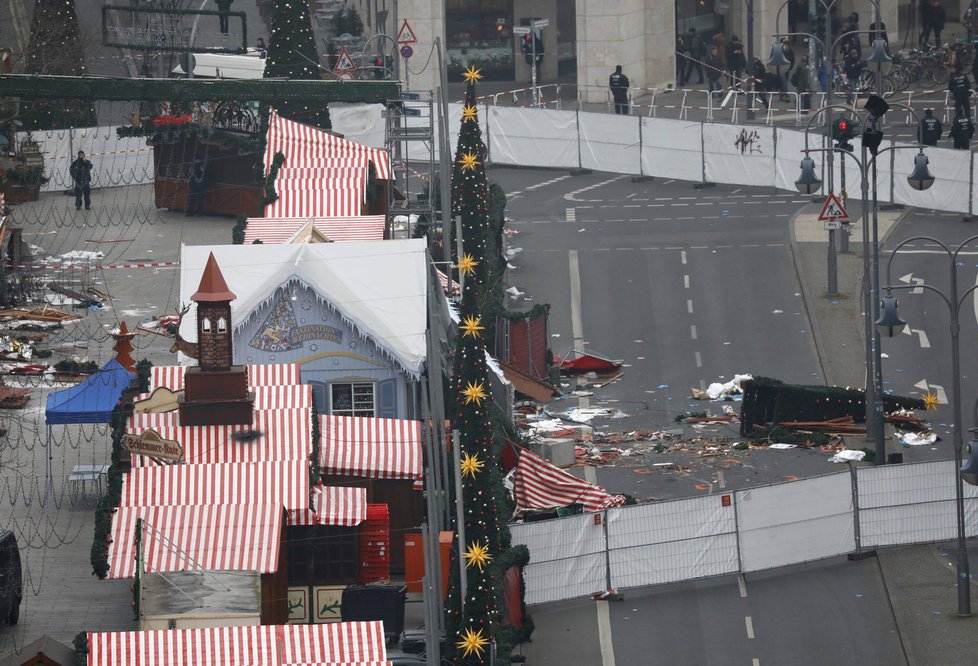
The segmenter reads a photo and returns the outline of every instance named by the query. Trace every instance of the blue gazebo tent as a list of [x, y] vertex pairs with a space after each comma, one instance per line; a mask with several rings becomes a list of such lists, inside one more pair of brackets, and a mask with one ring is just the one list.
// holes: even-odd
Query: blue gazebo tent
[[124, 390], [128, 388], [135, 378], [134, 374], [126, 369], [113, 358], [98, 371], [75, 386], [64, 390], [50, 393], [47, 397], [45, 416], [47, 428], [47, 435], [45, 443], [46, 454], [46, 477], [45, 504], [51, 487], [52, 480], [51, 425], [57, 425], [100, 423], [107, 424], [111, 422], [113, 412]]
[[135, 378], [134, 374], [127, 370], [113, 358], [102, 368], [75, 386], [61, 391], [50, 393], [47, 397], [45, 416], [47, 425], [94, 423], [111, 423], [112, 413], [123, 392]]

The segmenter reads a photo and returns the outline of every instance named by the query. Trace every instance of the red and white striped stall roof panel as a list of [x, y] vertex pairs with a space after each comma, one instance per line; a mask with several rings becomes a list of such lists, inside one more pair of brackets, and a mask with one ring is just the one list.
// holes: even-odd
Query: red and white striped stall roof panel
[[336, 136], [322, 130], [306, 125], [282, 118], [273, 108], [270, 113], [264, 162], [266, 170], [270, 169], [276, 152], [285, 154], [286, 162], [282, 165], [291, 168], [328, 165], [327, 160], [337, 160], [343, 158], [365, 156], [373, 163], [378, 179], [391, 180], [390, 158], [386, 150], [368, 147]]
[[144, 571], [159, 572], [194, 570], [223, 570], [273, 572], [277, 570], [282, 528], [284, 522], [282, 505], [226, 504], [220, 505], [129, 507], [120, 507], [112, 518], [108, 556], [109, 566], [108, 578], [131, 578], [136, 572], [136, 551], [134, 543], [137, 519], [142, 518], [146, 524], [143, 539]]
[[308, 461], [289, 461], [172, 465], [135, 468], [123, 476], [120, 506], [133, 506], [235, 504], [250, 502], [258, 504], [281, 504], [287, 510], [308, 510], [310, 506], [310, 474]]
[[[311, 455], [312, 449], [311, 423], [312, 409], [282, 409], [278, 410], [255, 411], [252, 425], [188, 426], [162, 426], [155, 430], [162, 438], [177, 441], [184, 447], [184, 463], [263, 462], [281, 460], [305, 460]], [[236, 441], [232, 435], [249, 430], [257, 431], [261, 435], [249, 441]], [[159, 464], [145, 456], [133, 455], [133, 467]], [[126, 431], [132, 434], [141, 434], [142, 430], [134, 429], [131, 424]]]
[[288, 517], [290, 525], [302, 525], [306, 526], [319, 525], [356, 526], [362, 523], [366, 519], [367, 513], [367, 500], [365, 488], [334, 486], [319, 486], [312, 489], [312, 510], [301, 510], [291, 511]]
[[326, 473], [366, 477], [371, 478], [414, 479], [422, 473], [422, 454], [420, 422], [411, 420], [326, 415], [321, 418], [321, 465]]
[[279, 170], [276, 182], [280, 179], [288, 181], [297, 179], [326, 180], [342, 179], [347, 178], [364, 179], [368, 178], [368, 160], [365, 156], [356, 158], [330, 161], [329, 166], [283, 167]]
[[[384, 240], [385, 215], [372, 216], [313, 218], [313, 225], [318, 232], [335, 242]], [[244, 244], [249, 245], [260, 239], [265, 244], [284, 244], [298, 229], [307, 224], [310, 218], [248, 218], [245, 233]]]
[[[249, 388], [255, 395], [254, 406], [256, 410], [303, 408], [311, 408], [313, 404], [313, 395], [311, 385], [295, 384], [282, 386], [253, 386]], [[134, 401], [139, 401], [147, 399], [151, 396], [152, 392], [148, 392], [134, 396]], [[178, 409], [165, 413], [173, 415], [171, 419], [177, 419]]]
[[547, 509], [565, 506], [576, 503], [582, 503], [586, 512], [599, 511], [610, 506], [620, 506], [624, 501], [624, 497], [610, 495], [601, 487], [582, 480], [558, 468], [545, 459], [525, 449], [521, 449], [514, 479], [514, 494], [518, 511], [530, 509]]
[[265, 214], [269, 217], [304, 217], [357, 216], [362, 215], [364, 192], [362, 187], [337, 187], [326, 190], [319, 188], [290, 189], [277, 187], [278, 199], [265, 207]]
[[[296, 364], [252, 364], [246, 366], [247, 370], [249, 387], [253, 388], [257, 386], [273, 386], [296, 385], [301, 384], [300, 373], [300, 366]], [[160, 386], [164, 386], [174, 391], [183, 389], [184, 375], [188, 366], [154, 366], [151, 371], [150, 391]]]
[[306, 624], [288, 625], [293, 631], [281, 633], [279, 645], [282, 664], [353, 664], [383, 662], [387, 660], [386, 645], [382, 621], [372, 622], [344, 622], [329, 624]]
[[315, 666], [388, 666], [382, 622], [375, 621], [304, 625], [272, 625], [120, 632], [88, 632], [88, 666], [299, 666], [306, 663]]

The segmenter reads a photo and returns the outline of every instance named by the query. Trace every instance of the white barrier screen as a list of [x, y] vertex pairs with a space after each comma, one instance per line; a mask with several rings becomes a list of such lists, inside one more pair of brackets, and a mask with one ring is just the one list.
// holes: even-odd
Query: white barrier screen
[[642, 118], [642, 172], [646, 175], [698, 182], [703, 181], [702, 142], [702, 132], [701, 123], [665, 120], [653, 118]]
[[[87, 158], [93, 163], [91, 187], [101, 188], [153, 182], [154, 176], [153, 148], [146, 145], [146, 137], [118, 138], [116, 126], [32, 132], [30, 136], [38, 142], [45, 159], [45, 174], [50, 180], [40, 187], [42, 191], [62, 191], [75, 187], [68, 169], [79, 151], [84, 151]], [[19, 135], [18, 142], [24, 141], [27, 133]]]
[[736, 534], [731, 533], [690, 540], [655, 544], [614, 550], [610, 553], [612, 577], [612, 587], [620, 589], [688, 580], [712, 576], [727, 575], [738, 571]]
[[709, 153], [709, 157], [706, 161], [706, 181], [729, 184], [741, 184], [748, 182], [758, 186], [774, 186], [776, 181], [774, 159], [775, 149], [773, 128], [758, 126], [743, 126], [719, 124], [703, 124], [703, 143]]
[[[575, 112], [569, 111], [537, 110], [497, 107], [488, 107], [488, 119], [479, 119], [483, 125], [484, 139], [491, 147], [492, 158], [495, 163], [528, 166], [541, 166], [559, 168], [574, 168], [579, 166], [578, 132]], [[485, 139], [485, 126], [488, 122], [489, 140]]]
[[844, 554], [854, 550], [852, 491], [848, 473], [828, 476], [742, 491], [735, 494], [740, 542], [742, 570], [746, 572], [766, 569]]
[[632, 116], [599, 114], [593, 113], [579, 113], [581, 141], [581, 167], [608, 172], [631, 174], [641, 174], [641, 145], [640, 136], [641, 118]]

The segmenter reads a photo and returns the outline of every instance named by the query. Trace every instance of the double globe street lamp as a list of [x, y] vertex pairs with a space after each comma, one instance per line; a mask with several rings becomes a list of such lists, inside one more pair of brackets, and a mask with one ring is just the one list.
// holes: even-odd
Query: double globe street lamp
[[[950, 314], [950, 327], [952, 360], [953, 442], [955, 458], [955, 481], [957, 548], [956, 573], [957, 577], [958, 615], [965, 618], [971, 616], [970, 591], [970, 577], [966, 543], [963, 488], [964, 473], [974, 474], [973, 465], [961, 470], [963, 449], [960, 365], [959, 315], [968, 298], [978, 289], [978, 285], [972, 286], [959, 296], [958, 281], [958, 259], [964, 248], [978, 241], [978, 236], [972, 236], [953, 249], [935, 237], [917, 236], [902, 241], [892, 250], [887, 263], [885, 296], [882, 300], [882, 311], [876, 322], [877, 329], [889, 338], [902, 331], [907, 323], [899, 317], [897, 300], [892, 294], [893, 290], [912, 288], [921, 288], [937, 294], [948, 307]], [[941, 247], [948, 259], [950, 284], [948, 294], [925, 282], [916, 282], [912, 285], [893, 285], [891, 279], [891, 264], [901, 248], [915, 241], [921, 241]], [[978, 425], [978, 403], [976, 403], [976, 425]]]
[[[859, 168], [863, 205], [863, 261], [864, 317], [866, 360], [866, 412], [867, 436], [874, 443], [875, 465], [885, 464], [884, 416], [881, 361], [879, 337], [874, 325], [879, 315], [879, 256], [877, 178], [877, 160], [883, 153], [903, 149], [917, 149], [913, 170], [908, 177], [908, 183], [914, 190], [927, 190], [936, 180], [927, 167], [929, 162], [922, 145], [879, 147], [883, 136], [878, 124], [891, 105], [875, 95], [870, 97], [865, 106], [868, 115], [863, 136], [861, 158], [840, 147], [815, 148], [809, 146], [809, 130], [820, 113], [834, 107], [846, 113], [856, 114], [854, 110], [838, 105], [823, 107], [809, 119], [805, 129], [805, 145], [800, 175], [794, 186], [803, 194], [815, 194], [822, 186], [811, 153], [826, 153], [830, 156], [836, 152], [851, 158]], [[905, 110], [917, 118], [916, 112], [906, 105], [892, 104]], [[830, 246], [830, 275], [833, 271], [835, 257]], [[869, 182], [872, 182], [872, 200], [869, 193]]]

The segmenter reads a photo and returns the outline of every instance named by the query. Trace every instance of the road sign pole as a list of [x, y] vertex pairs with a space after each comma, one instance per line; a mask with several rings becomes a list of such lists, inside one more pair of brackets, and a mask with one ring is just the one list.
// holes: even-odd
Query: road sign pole
[[531, 41], [531, 79], [532, 97], [535, 108], [539, 104], [537, 84], [537, 65], [536, 48], [535, 50], [536, 43], [535, 34], [534, 37]]
[[828, 282], [827, 291], [827, 296], [838, 296], [837, 263], [836, 240], [836, 230], [832, 228], [829, 232], [829, 237], [827, 263]]

